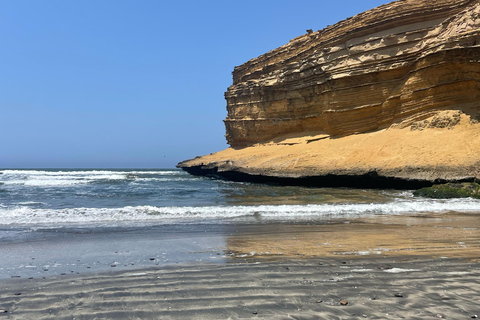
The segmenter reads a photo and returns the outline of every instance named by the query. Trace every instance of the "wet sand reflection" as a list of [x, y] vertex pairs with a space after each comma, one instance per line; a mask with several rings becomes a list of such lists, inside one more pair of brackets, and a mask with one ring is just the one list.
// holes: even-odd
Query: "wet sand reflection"
[[337, 221], [324, 224], [266, 224], [260, 227], [261, 231], [240, 232], [226, 238], [227, 251], [234, 258], [290, 259], [294, 257], [318, 257], [347, 256], [351, 257], [372, 255], [393, 256], [410, 255], [414, 256], [445, 257], [462, 257], [474, 259], [480, 258], [480, 213], [471, 214], [457, 213], [445, 213], [408, 216], [379, 216], [347, 221]]

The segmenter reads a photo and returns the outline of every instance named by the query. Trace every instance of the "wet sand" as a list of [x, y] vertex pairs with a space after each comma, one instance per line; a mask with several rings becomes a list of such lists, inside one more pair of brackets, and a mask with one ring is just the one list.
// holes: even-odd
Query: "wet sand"
[[415, 256], [437, 258], [468, 258], [473, 259], [480, 258], [480, 214], [452, 213], [404, 215], [398, 215], [390, 216], [382, 215], [350, 220], [334, 220], [324, 224], [286, 224], [268, 228], [263, 228], [264, 232], [239, 233], [227, 238], [227, 248], [236, 256], [251, 256], [267, 259], [309, 257], [331, 257], [346, 256], [351, 257], [381, 255], [386, 257], [407, 256]]
[[[43, 276], [3, 278], [0, 291], [0, 317], [7, 319], [286, 319], [469, 319], [480, 314], [480, 267], [480, 235], [478, 214], [445, 214], [410, 216], [380, 216], [347, 221], [333, 220], [326, 223], [299, 223], [236, 225], [219, 227], [198, 226], [182, 237], [154, 238], [148, 235], [150, 250], [162, 244], [184, 243], [190, 236], [197, 241], [200, 233], [207, 234], [199, 248], [203, 252], [183, 251], [190, 259], [150, 265], [119, 265], [110, 269], [93, 267], [78, 273], [50, 274]], [[129, 240], [137, 239], [136, 245], [143, 245], [142, 233], [134, 233]], [[148, 252], [148, 248], [139, 248], [137, 254]], [[224, 243], [219, 246], [218, 237], [224, 237]], [[206, 259], [193, 259], [200, 254]], [[111, 235], [104, 240], [112, 239], [116, 235]]]
[[6, 282], [3, 286], [0, 294], [1, 308], [7, 310], [2, 316], [8, 319], [251, 319], [347, 319], [358, 318], [381, 319], [467, 319], [480, 313], [478, 299], [480, 295], [480, 263], [456, 259], [444, 260], [417, 260], [382, 258], [342, 260], [334, 259], [315, 259], [277, 262], [188, 265], [144, 270], [115, 272], [84, 276], [55, 277], [43, 280]]

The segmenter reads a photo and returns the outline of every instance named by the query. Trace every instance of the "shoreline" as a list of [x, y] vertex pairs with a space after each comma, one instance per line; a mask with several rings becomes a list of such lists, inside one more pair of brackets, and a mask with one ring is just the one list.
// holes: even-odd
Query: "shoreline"
[[266, 261], [277, 261], [304, 258], [362, 257], [379, 255], [391, 257], [402, 256], [422, 256], [434, 258], [480, 258], [480, 222], [478, 218], [479, 212], [431, 212], [403, 214], [375, 214], [376, 207], [372, 205], [370, 214], [362, 216], [323, 216], [312, 219], [301, 218], [292, 220], [272, 221], [256, 213], [247, 221], [198, 224], [173, 224], [99, 227], [43, 228], [0, 228], [1, 243], [0, 254], [4, 261], [0, 267], [0, 279], [17, 278], [39, 278], [71, 274], [85, 274], [112, 270], [144, 268], [182, 263], [196, 263], [201, 264], [213, 262], [226, 263], [244, 260], [259, 259]]
[[[83, 246], [86, 251], [96, 249], [98, 254], [114, 257], [130, 246], [131, 256], [143, 257], [146, 263], [125, 266], [95, 265], [80, 272], [62, 274], [54, 271], [36, 277], [4, 278], [0, 292], [0, 317], [7, 319], [143, 319], [148, 318], [175, 319], [343, 319], [347, 318], [394, 319], [431, 318], [466, 319], [480, 313], [477, 298], [480, 294], [480, 223], [477, 212], [408, 215], [378, 216], [321, 222], [285, 223], [267, 223], [230, 225], [174, 227], [140, 229], [136, 232], [98, 235], [83, 233], [77, 247], [73, 248], [80, 260], [79, 267], [85, 267], [88, 259], [78, 249]], [[169, 256], [168, 261], [148, 260], [155, 252], [160, 254], [167, 249], [178, 256], [177, 261]], [[30, 244], [44, 247], [45, 251], [52, 249], [55, 243], [68, 235]], [[67, 245], [57, 258], [71, 263]]]

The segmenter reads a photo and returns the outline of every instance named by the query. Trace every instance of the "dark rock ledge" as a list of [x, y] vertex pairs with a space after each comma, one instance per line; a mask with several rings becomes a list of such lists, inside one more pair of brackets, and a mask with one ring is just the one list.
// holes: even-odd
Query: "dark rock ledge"
[[[212, 178], [238, 182], [260, 183], [289, 186], [324, 187], [339, 187], [369, 189], [385, 189], [412, 190], [424, 188], [439, 184], [443, 184], [451, 181], [441, 179], [437, 179], [432, 181], [420, 179], [409, 179], [394, 177], [388, 177], [379, 175], [376, 171], [372, 171], [365, 174], [353, 175], [332, 174], [312, 176], [292, 177], [284, 177], [247, 173], [235, 170], [218, 170], [218, 167], [210, 166], [183, 166], [181, 163], [177, 166], [190, 174], [198, 176], [204, 176]], [[472, 182], [475, 178], [465, 178], [464, 179], [453, 181], [457, 183], [464, 182]]]

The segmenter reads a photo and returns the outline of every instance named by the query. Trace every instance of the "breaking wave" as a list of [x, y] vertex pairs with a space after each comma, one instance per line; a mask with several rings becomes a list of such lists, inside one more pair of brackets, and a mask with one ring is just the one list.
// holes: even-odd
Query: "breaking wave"
[[178, 175], [185, 175], [184, 172], [171, 170], [145, 171], [87, 170], [74, 170], [70, 171], [62, 170], [1, 170], [0, 177], [3, 185], [8, 186], [52, 187], [62, 187], [71, 186], [94, 183], [113, 183], [132, 180], [146, 181], [171, 181], [176, 178], [179, 179]]
[[21, 224], [57, 224], [112, 222], [151, 222], [169, 224], [193, 222], [197, 223], [221, 221], [223, 223], [242, 219], [247, 222], [262, 219], [266, 221], [300, 220], [305, 219], [311, 220], [316, 219], [352, 218], [378, 215], [415, 214], [425, 212], [478, 212], [480, 207], [480, 201], [472, 199], [438, 200], [430, 200], [422, 199], [415, 201], [396, 201], [389, 203], [352, 204], [282, 205], [236, 206], [172, 207], [138, 206], [128, 206], [120, 208], [77, 208], [55, 209], [36, 209], [24, 206], [13, 208], [7, 208], [0, 206], [0, 225]]

